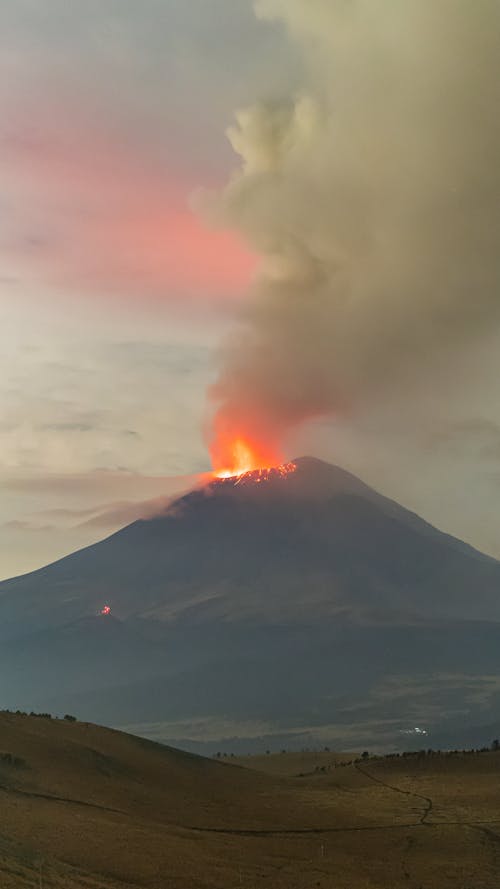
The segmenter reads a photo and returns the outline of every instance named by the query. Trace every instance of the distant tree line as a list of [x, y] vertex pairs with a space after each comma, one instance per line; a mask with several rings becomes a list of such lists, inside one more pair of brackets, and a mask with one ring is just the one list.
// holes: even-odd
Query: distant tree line
[[440, 757], [444, 758], [453, 757], [475, 755], [495, 751], [500, 751], [500, 741], [496, 739], [488, 746], [484, 746], [479, 748], [444, 750], [430, 748], [413, 751], [394, 752], [382, 755], [375, 754], [371, 755], [368, 751], [364, 751], [361, 756], [350, 760], [335, 761], [327, 766], [316, 766], [314, 772], [323, 772], [328, 771], [332, 768], [344, 767], [354, 765], [358, 765], [367, 761], [375, 761], [399, 759], [410, 759], [425, 760], [431, 757]]
[[[478, 748], [441, 750], [429, 748], [412, 751], [393, 752], [386, 754], [371, 754], [365, 750], [359, 757], [343, 760], [335, 760], [327, 765], [316, 766], [313, 772], [301, 773], [297, 776], [303, 777], [312, 773], [328, 771], [332, 768], [342, 767], [360, 764], [369, 761], [377, 761], [386, 759], [409, 758], [424, 759], [428, 757], [445, 757], [475, 755], [488, 752], [500, 752], [500, 739], [494, 739], [489, 746], [483, 746]], [[279, 754], [293, 753], [311, 753], [330, 752], [330, 748], [326, 747], [321, 751], [304, 748], [300, 751], [288, 751], [282, 748]], [[213, 754], [213, 758], [219, 759], [235, 758], [234, 752], [229, 753], [219, 751]], [[244, 756], [250, 757], [261, 755], [257, 753], [248, 753]], [[271, 755], [271, 751], [267, 749], [264, 754]]]
[[[38, 718], [47, 719], [51, 719], [53, 718], [58, 719], [61, 717], [53, 717], [51, 713], [45, 712], [40, 712], [30, 711], [30, 712], [19, 710], [1, 709], [0, 713], [2, 713], [19, 716], [28, 716]], [[65, 721], [72, 722], [76, 722], [77, 718], [70, 714], [66, 714], [62, 717]]]

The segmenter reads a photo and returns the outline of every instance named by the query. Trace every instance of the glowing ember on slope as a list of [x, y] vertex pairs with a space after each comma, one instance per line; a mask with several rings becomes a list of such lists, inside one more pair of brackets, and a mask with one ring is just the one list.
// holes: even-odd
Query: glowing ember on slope
[[242, 484], [257, 484], [268, 481], [274, 478], [288, 476], [296, 471], [296, 465], [291, 462], [281, 464], [277, 466], [261, 468], [244, 473], [235, 477], [232, 477], [235, 485]]

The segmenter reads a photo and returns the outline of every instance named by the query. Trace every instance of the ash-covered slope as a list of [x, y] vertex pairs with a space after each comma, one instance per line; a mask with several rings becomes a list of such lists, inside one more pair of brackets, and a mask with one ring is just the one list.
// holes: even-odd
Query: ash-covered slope
[[[500, 674], [500, 564], [437, 530], [344, 471], [312, 458], [299, 458], [290, 472], [216, 481], [179, 499], [166, 515], [133, 524], [105, 540], [35, 572], [0, 584], [0, 693], [8, 705], [71, 708], [88, 717], [117, 723], [218, 715], [243, 720], [276, 719], [282, 724], [333, 722], [340, 694], [356, 695], [390, 675]], [[96, 616], [106, 602], [112, 609], [111, 617]], [[431, 696], [433, 712], [444, 705]]]
[[341, 613], [362, 621], [411, 621], [424, 618], [500, 620], [500, 564], [437, 530], [393, 502], [381, 496], [347, 472], [312, 458], [295, 460], [295, 471], [282, 475], [273, 472], [260, 482], [254, 472], [235, 483], [235, 479], [219, 480], [178, 500], [165, 516], [138, 521], [102, 541], [31, 574], [0, 583], [0, 633], [5, 637], [29, 628], [53, 627], [96, 613], [108, 602], [115, 617], [197, 622], [215, 619], [265, 621], [321, 620]]

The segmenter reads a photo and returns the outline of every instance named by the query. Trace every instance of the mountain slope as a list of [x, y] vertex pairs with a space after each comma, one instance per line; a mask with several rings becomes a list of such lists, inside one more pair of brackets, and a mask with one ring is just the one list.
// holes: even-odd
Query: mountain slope
[[[346, 724], [346, 720], [391, 721], [394, 736], [411, 720], [452, 719], [459, 711], [484, 724], [490, 720], [479, 710], [488, 701], [499, 710], [494, 677], [500, 675], [500, 564], [436, 529], [343, 470], [311, 458], [299, 458], [288, 472], [216, 481], [179, 499], [166, 514], [133, 524], [105, 540], [35, 572], [0, 584], [0, 696], [11, 706], [75, 710], [87, 717], [115, 723], [168, 722], [167, 738], [174, 722], [214, 717], [238, 724], [250, 719], [262, 726], [262, 733]], [[406, 698], [386, 684], [391, 678], [414, 686]], [[111, 605], [111, 615], [98, 615], [105, 603]], [[444, 677], [457, 677], [452, 687]]]
[[321, 619], [339, 612], [379, 619], [431, 617], [500, 620], [500, 564], [435, 529], [393, 502], [381, 497], [350, 474], [309, 457], [296, 460], [297, 471], [256, 485], [251, 478], [236, 485], [233, 480], [215, 482], [178, 500], [165, 516], [135, 522], [104, 541], [80, 551], [32, 574], [0, 583], [0, 621], [4, 638], [20, 627], [56, 626], [98, 612], [107, 601], [116, 616], [164, 620], [251, 619], [266, 620]]

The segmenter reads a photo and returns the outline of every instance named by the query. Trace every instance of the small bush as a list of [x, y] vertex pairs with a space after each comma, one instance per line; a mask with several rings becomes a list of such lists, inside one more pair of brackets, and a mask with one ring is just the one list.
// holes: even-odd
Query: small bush
[[0, 762], [12, 767], [19, 768], [25, 764], [23, 759], [14, 755], [9, 752], [0, 752]]

